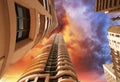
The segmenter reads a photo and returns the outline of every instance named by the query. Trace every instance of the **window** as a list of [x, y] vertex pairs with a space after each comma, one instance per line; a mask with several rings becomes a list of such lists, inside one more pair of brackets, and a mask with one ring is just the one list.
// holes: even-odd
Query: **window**
[[57, 73], [57, 71], [51, 71], [50, 74], [51, 76], [55, 76]]
[[50, 71], [51, 66], [46, 66], [45, 71]]
[[70, 78], [72, 76], [68, 75], [64, 75], [63, 74], [62, 79]]
[[116, 37], [120, 37], [120, 35], [116, 35]]
[[45, 15], [38, 14], [38, 18], [39, 26], [38, 25], [39, 28], [38, 29], [36, 42], [34, 43], [38, 43], [42, 37], [44, 31], [45, 25]]
[[48, 4], [48, 0], [39, 0], [39, 1], [42, 5], [43, 7], [44, 5], [45, 9], [49, 11]]
[[50, 69], [50, 71], [56, 71], [57, 67], [56, 66], [52, 66]]
[[16, 42], [18, 42], [25, 39], [29, 37], [30, 25], [30, 14], [29, 9], [26, 8], [20, 5], [16, 4], [15, 5], [16, 14], [17, 20], [16, 18], [17, 22], [16, 20], [17, 23], [16, 30], [17, 28], [16, 33]]
[[27, 81], [29, 82], [34, 82], [34, 79], [30, 79], [30, 80]]
[[114, 36], [114, 34], [110, 34], [113, 36]]
[[39, 78], [37, 82], [45, 82], [45, 78]]

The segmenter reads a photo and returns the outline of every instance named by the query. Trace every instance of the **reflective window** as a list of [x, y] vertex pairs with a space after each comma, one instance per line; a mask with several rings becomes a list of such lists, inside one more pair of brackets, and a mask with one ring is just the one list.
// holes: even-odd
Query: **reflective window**
[[15, 5], [16, 15], [17, 19], [16, 24], [17, 22], [16, 30], [17, 28], [16, 33], [16, 42], [20, 41], [29, 37], [30, 25], [30, 14], [29, 9], [26, 8], [20, 5], [16, 4]]

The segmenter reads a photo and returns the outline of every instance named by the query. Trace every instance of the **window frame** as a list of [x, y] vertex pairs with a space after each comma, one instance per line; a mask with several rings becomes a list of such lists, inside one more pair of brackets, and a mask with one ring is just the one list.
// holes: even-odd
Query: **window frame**
[[[31, 20], [30, 15], [30, 10], [27, 8], [17, 3], [15, 3], [16, 19], [16, 24], [17, 22], [16, 29], [16, 43], [28, 38], [29, 38], [30, 28], [30, 18]], [[22, 15], [23, 16], [20, 16], [20, 12]], [[21, 36], [20, 34], [21, 32]]]

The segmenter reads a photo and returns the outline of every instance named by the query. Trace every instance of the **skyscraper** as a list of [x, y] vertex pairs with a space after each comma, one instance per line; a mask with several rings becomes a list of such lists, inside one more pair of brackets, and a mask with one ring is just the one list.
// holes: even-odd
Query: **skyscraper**
[[0, 77], [1, 77], [7, 68], [12, 64], [18, 60], [29, 50], [34, 46], [48, 34], [54, 30], [57, 26], [57, 20], [54, 5], [52, 0], [15, 0], [0, 0], [0, 26], [0, 38], [1, 36], [0, 43]]
[[68, 52], [64, 41], [63, 38], [62, 34], [56, 34], [55, 36], [50, 39], [49, 40], [47, 44], [41, 49], [41, 54], [40, 54], [32, 60], [31, 66], [30, 64], [24, 73], [23, 73], [21, 77], [18, 81], [19, 82], [78, 82], [78, 81], [74, 68], [73, 68], [71, 60], [70, 60]]
[[113, 64], [113, 68], [115, 72], [115, 74], [118, 80], [120, 81], [120, 58], [119, 60], [120, 54], [120, 26], [111, 26], [108, 30], [108, 36], [109, 44], [111, 51], [112, 58]]

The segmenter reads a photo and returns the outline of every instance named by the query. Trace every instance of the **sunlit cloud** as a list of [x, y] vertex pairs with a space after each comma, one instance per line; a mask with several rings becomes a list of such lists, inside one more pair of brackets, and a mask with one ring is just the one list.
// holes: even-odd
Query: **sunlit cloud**
[[[63, 29], [62, 30], [62, 31], [59, 29], [63, 34], [72, 60], [74, 66], [79, 77], [79, 79], [83, 80], [87, 79], [88, 80], [87, 78], [83, 78], [80, 76], [89, 76], [92, 74], [94, 75], [93, 80], [91, 77], [91, 82], [96, 82], [96, 80], [97, 76], [102, 77], [98, 79], [99, 81], [97, 82], [101, 82], [105, 81], [105, 77], [104, 79], [102, 64], [111, 63], [111, 60], [109, 47], [107, 37], [107, 30], [110, 25], [109, 16], [108, 16], [103, 13], [96, 13], [94, 8], [95, 2], [95, 0], [74, 0], [76, 1], [70, 0], [56, 0], [55, 5], [56, 3], [56, 8], [58, 15], [57, 15], [59, 19], [59, 28]], [[89, 69], [90, 73], [87, 72]], [[99, 74], [97, 74], [93, 73], [95, 72]], [[60, 9], [61, 8], [63, 9]]]
[[[112, 63], [111, 62], [111, 60], [109, 47], [107, 37], [107, 30], [110, 25], [109, 16], [108, 16], [103, 13], [96, 13], [94, 10], [95, 0], [55, 0], [55, 6], [56, 8], [59, 25], [50, 35], [54, 34], [52, 33], [56, 33], [60, 32], [63, 33], [64, 38], [73, 64], [75, 68], [77, 75], [81, 82], [102, 82], [106, 82], [105, 79], [103, 72], [102, 64]], [[41, 52], [40, 49], [43, 46], [47, 43], [47, 38], [45, 38], [45, 39], [28, 52], [24, 57], [10, 68], [10, 70], [13, 70], [13, 67], [17, 67], [20, 69], [16, 69], [18, 75], [24, 71], [28, 64], [30, 64], [31, 60]], [[15, 69], [14, 71], [10, 71], [6, 74], [10, 76], [11, 72], [15, 73]]]

